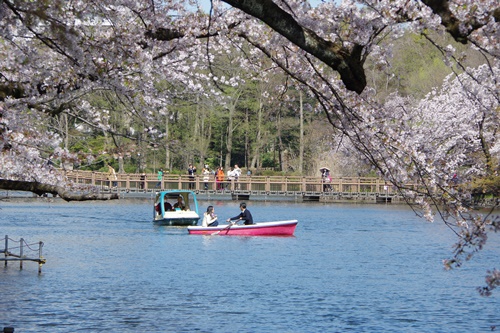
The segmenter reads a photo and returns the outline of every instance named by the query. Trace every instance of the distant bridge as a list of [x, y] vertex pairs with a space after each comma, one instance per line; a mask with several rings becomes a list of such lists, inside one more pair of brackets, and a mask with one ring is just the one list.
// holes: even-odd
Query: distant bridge
[[[203, 176], [199, 174], [192, 179], [187, 175], [175, 175], [165, 174], [160, 182], [155, 174], [116, 174], [116, 179], [111, 179], [108, 173], [103, 172], [71, 170], [66, 172], [66, 177], [75, 183], [100, 187], [103, 192], [118, 192], [123, 197], [131, 197], [135, 196], [144, 197], [144, 194], [153, 193], [160, 190], [181, 189], [190, 189], [199, 194], [201, 198], [207, 196], [211, 197], [230, 198], [234, 200], [246, 200], [250, 199], [265, 200], [272, 197], [293, 200], [334, 202], [359, 201], [378, 203], [402, 202], [403, 198], [390, 183], [375, 177], [350, 177], [332, 178], [331, 182], [323, 182], [321, 177], [291, 176], [253, 176], [242, 175], [236, 180], [220, 182], [216, 181], [214, 175], [210, 175], [208, 181], [204, 181]], [[416, 185], [409, 185], [408, 188], [416, 188]]]

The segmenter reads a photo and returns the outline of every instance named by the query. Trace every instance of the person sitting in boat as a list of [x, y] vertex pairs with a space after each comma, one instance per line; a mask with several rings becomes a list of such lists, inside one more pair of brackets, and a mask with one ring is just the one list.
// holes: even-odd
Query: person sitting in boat
[[218, 225], [217, 216], [214, 211], [214, 207], [213, 206], [209, 206], [208, 205], [207, 210], [204, 214], [204, 217], [202, 222], [202, 226], [205, 227], [217, 226]]
[[234, 217], [227, 219], [228, 220], [225, 222], [230, 222], [231, 220], [241, 221], [239, 220], [244, 221], [245, 226], [246, 225], [250, 225], [253, 224], [253, 218], [249, 210], [246, 209], [246, 204], [247, 203], [244, 202], [240, 203], [240, 207], [241, 213], [238, 215]]
[[174, 210], [185, 210], [185, 206], [183, 202], [183, 198], [180, 194], [178, 198], [177, 197], [177, 202], [173, 205]]
[[172, 206], [169, 202], [165, 201], [164, 204], [164, 210], [165, 212], [170, 211], [174, 210], [173, 209]]

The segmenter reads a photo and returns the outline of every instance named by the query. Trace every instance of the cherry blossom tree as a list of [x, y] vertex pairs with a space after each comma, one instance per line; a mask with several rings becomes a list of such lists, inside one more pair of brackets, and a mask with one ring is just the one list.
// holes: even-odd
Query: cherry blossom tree
[[[330, 2], [313, 9], [303, 2], [241, 1], [226, 0], [226, 2], [261, 20], [279, 34], [280, 43], [263, 41], [261, 36], [252, 35], [247, 27], [239, 34], [265, 53], [291, 75], [308, 86], [319, 102], [331, 124], [342, 132], [371, 163], [406, 196], [419, 195], [422, 205], [422, 214], [432, 220], [432, 207], [439, 212], [444, 222], [453, 229], [459, 238], [453, 259], [445, 261], [446, 267], [459, 266], [485, 245], [488, 231], [499, 231], [498, 218], [471, 213], [466, 201], [456, 195], [451, 176], [460, 171], [464, 181], [490, 173], [493, 161], [498, 125], [498, 38], [499, 5], [494, 2], [451, 1], [391, 2], [378, 1], [344, 2], [338, 7]], [[465, 73], [447, 82], [442, 90], [418, 104], [392, 99], [381, 106], [366, 85], [363, 64], [367, 58], [376, 56], [388, 62], [390, 49], [383, 50], [377, 47], [378, 41], [391, 30], [409, 29], [427, 36], [426, 30], [450, 33], [459, 43], [471, 43], [484, 54], [486, 65], [476, 71], [461, 68]], [[486, 295], [499, 285], [499, 270], [492, 270], [487, 277], [487, 287], [481, 291]], [[460, 65], [459, 55], [455, 55], [452, 47], [435, 44], [442, 52], [445, 60]], [[404, 188], [410, 180], [418, 180], [423, 186], [416, 191]], [[480, 162], [470, 165], [470, 160], [480, 156]], [[273, 48], [278, 46], [283, 48], [282, 53]], [[330, 73], [323, 64], [336, 71]], [[289, 46], [284, 39], [294, 43]]]

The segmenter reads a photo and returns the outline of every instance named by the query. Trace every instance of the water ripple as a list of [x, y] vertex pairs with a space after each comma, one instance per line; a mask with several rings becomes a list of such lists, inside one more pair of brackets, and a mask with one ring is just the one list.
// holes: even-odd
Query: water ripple
[[[442, 270], [441, 259], [448, 255], [454, 239], [445, 226], [438, 223], [430, 224], [416, 218], [410, 210], [400, 206], [300, 204], [296, 203], [252, 203], [250, 208], [256, 221], [299, 218], [295, 237], [229, 237], [189, 236], [185, 229], [156, 226], [150, 222], [151, 207], [149, 201], [122, 201], [110, 203], [2, 203], [0, 221], [4, 233], [12, 237], [45, 242], [44, 254], [49, 260], [38, 277], [36, 264], [25, 263], [23, 271], [14, 263], [0, 269], [0, 325], [15, 327], [18, 332], [316, 332], [451, 332], [487, 331], [491, 324], [499, 326], [499, 297], [480, 298], [474, 288], [483, 283], [484, 268], [497, 261], [500, 253], [498, 237], [490, 239], [490, 245], [463, 269], [451, 272]], [[237, 202], [216, 204], [217, 214], [222, 217], [234, 216], [237, 211]]]

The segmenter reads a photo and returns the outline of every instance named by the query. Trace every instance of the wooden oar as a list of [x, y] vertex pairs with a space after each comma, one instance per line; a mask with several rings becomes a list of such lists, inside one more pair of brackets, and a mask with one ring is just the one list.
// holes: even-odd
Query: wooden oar
[[231, 229], [229, 228], [234, 225], [234, 223], [235, 225], [237, 221], [230, 221], [230, 223], [228, 224], [229, 225], [220, 230], [211, 234], [212, 235], [217, 235], [222, 231], [227, 230]]

